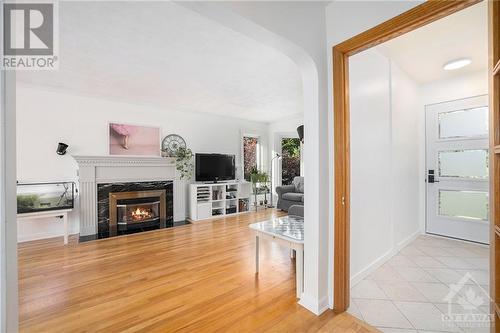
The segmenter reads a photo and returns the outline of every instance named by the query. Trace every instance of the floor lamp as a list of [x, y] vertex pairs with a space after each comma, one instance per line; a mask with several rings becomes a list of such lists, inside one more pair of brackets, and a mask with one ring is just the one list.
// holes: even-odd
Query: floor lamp
[[281, 158], [281, 155], [277, 153], [276, 154], [271, 160], [270, 167], [270, 176], [271, 180], [270, 189], [270, 206], [269, 204], [268, 208], [274, 208], [273, 201], [273, 172], [272, 174], [273, 168], [273, 164], [275, 159], [277, 159]]

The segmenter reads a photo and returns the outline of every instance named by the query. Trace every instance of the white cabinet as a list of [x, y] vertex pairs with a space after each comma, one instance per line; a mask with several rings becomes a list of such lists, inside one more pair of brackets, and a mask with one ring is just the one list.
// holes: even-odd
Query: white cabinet
[[210, 218], [212, 215], [211, 209], [212, 211], [212, 207], [211, 203], [201, 203], [197, 205], [197, 216], [199, 219], [203, 219]]
[[228, 215], [231, 215], [248, 212], [250, 208], [251, 183], [245, 182], [231, 182], [227, 183], [201, 184], [190, 184], [190, 220], [195, 221]]

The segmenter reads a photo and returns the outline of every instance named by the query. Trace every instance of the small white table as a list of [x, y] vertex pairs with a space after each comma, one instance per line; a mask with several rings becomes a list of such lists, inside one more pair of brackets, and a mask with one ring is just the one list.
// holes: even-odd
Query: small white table
[[56, 210], [40, 212], [27, 213], [17, 214], [17, 220], [30, 219], [48, 218], [53, 217], [62, 217], [64, 230], [64, 245], [68, 244], [68, 232], [69, 234], [68, 225], [68, 213], [73, 209], [63, 209], [59, 210]]
[[304, 245], [304, 220], [302, 217], [294, 216], [286, 216], [271, 219], [266, 221], [250, 224], [249, 227], [256, 232], [256, 273], [259, 273], [259, 245], [260, 239], [265, 239], [295, 250], [296, 256], [296, 286], [297, 298], [300, 298], [303, 292], [303, 271], [304, 263], [303, 259]]

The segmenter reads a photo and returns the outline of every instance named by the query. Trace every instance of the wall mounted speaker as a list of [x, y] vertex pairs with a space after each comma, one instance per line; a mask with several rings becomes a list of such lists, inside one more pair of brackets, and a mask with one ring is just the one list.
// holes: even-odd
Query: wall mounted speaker
[[298, 127], [297, 130], [298, 135], [301, 142], [304, 143], [304, 125], [302, 125]]

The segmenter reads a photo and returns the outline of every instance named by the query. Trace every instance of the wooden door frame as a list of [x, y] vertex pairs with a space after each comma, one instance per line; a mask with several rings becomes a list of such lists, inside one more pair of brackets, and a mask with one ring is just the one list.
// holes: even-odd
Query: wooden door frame
[[348, 58], [353, 55], [431, 23], [482, 1], [480, 0], [456, 0], [450, 1], [430, 0], [404, 13], [347, 40], [333, 47], [332, 51], [333, 59], [334, 152], [334, 261], [333, 277], [334, 303], [334, 310], [342, 312], [348, 310], [350, 298], [350, 186], [350, 141], [349, 78]]

